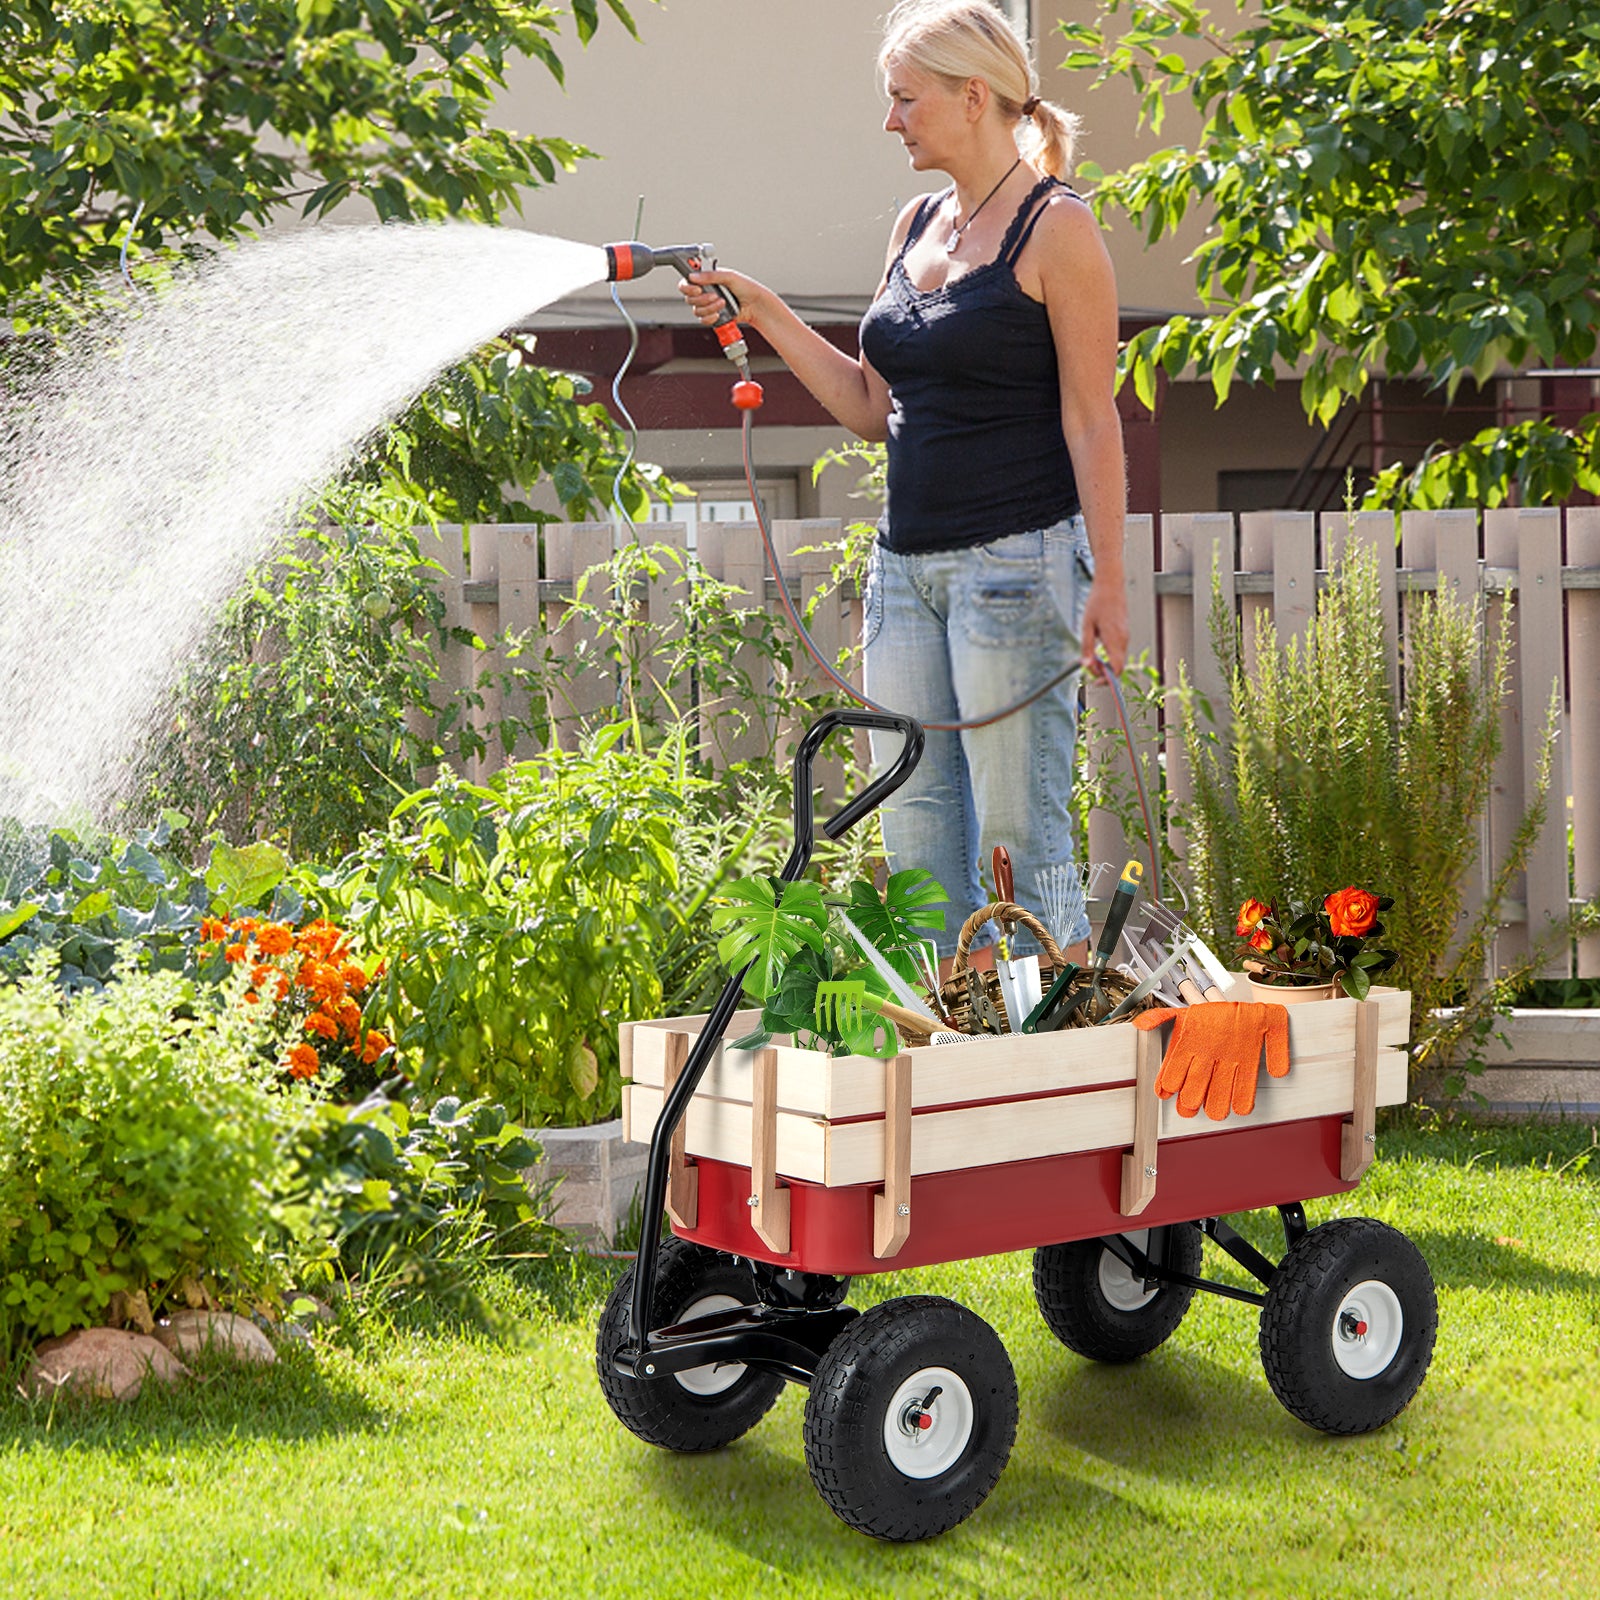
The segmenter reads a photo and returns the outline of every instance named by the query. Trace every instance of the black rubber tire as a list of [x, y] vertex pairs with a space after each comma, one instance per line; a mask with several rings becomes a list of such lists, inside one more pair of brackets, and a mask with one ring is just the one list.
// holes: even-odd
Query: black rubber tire
[[[1196, 1292], [1190, 1286], [1162, 1282], [1148, 1301], [1135, 1309], [1121, 1309], [1108, 1300], [1099, 1274], [1104, 1257], [1121, 1267], [1100, 1237], [1041, 1247], [1034, 1252], [1034, 1295], [1047, 1326], [1065, 1346], [1085, 1358], [1107, 1363], [1126, 1363], [1148, 1354], [1167, 1340], [1180, 1324]], [[1199, 1276], [1202, 1257], [1201, 1231], [1190, 1223], [1149, 1230], [1152, 1254], [1158, 1232], [1166, 1235], [1166, 1266], [1192, 1276]]]
[[[812, 1482], [825, 1503], [852, 1529], [886, 1541], [911, 1542], [944, 1533], [969, 1517], [991, 1493], [1009, 1458], [1017, 1429], [1018, 1399], [1015, 1376], [1004, 1346], [992, 1327], [966, 1308], [940, 1296], [907, 1296], [879, 1304], [851, 1323], [826, 1352], [808, 1392], [803, 1443]], [[891, 1459], [883, 1437], [888, 1410], [901, 1384], [925, 1367], [944, 1367], [960, 1376], [971, 1398], [972, 1425], [959, 1457], [935, 1477], [908, 1476]]]
[[[599, 1324], [596, 1343], [596, 1365], [602, 1391], [615, 1416], [643, 1441], [679, 1453], [702, 1453], [722, 1448], [750, 1430], [774, 1404], [786, 1381], [777, 1374], [748, 1367], [731, 1387], [716, 1395], [693, 1394], [672, 1375], [644, 1379], [617, 1372], [611, 1360], [628, 1338], [634, 1271], [631, 1266], [611, 1291]], [[658, 1327], [672, 1326], [696, 1302], [711, 1295], [727, 1295], [744, 1304], [754, 1304], [758, 1297], [752, 1273], [734, 1258], [675, 1237], [659, 1246], [653, 1320]]]
[[[1433, 1279], [1425, 1258], [1404, 1234], [1374, 1219], [1350, 1218], [1331, 1221], [1305, 1234], [1286, 1254], [1267, 1293], [1260, 1324], [1260, 1348], [1265, 1375], [1277, 1399], [1300, 1421], [1329, 1434], [1359, 1434], [1378, 1429], [1399, 1414], [1416, 1394], [1429, 1368], [1437, 1334], [1438, 1312]], [[1334, 1350], [1340, 1308], [1350, 1291], [1370, 1279], [1381, 1283], [1397, 1298], [1402, 1318], [1398, 1347], [1383, 1370], [1365, 1378], [1342, 1370]]]

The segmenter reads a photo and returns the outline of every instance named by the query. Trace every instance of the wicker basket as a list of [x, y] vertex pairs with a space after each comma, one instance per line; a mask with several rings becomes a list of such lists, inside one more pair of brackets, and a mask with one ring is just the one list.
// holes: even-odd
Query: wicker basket
[[[979, 931], [991, 920], [1022, 924], [1038, 941], [1041, 948], [1041, 989], [1046, 990], [1067, 960], [1042, 922], [1025, 907], [1009, 901], [995, 901], [976, 909], [966, 920], [960, 932], [950, 974], [939, 990], [942, 1004], [956, 1031], [977, 1034], [984, 1031], [975, 1024], [968, 987], [970, 945]], [[1135, 983], [1120, 972], [1108, 970], [1101, 980], [1100, 992], [1114, 1004], [1130, 993]], [[976, 973], [996, 1011], [1006, 1016], [999, 978], [993, 970]], [[898, 1030], [908, 1046], [926, 1045], [932, 1036], [915, 1030], [897, 1019]], [[1089, 986], [1092, 977], [1086, 970], [1073, 980], [1070, 993]], [[1085, 1027], [1093, 1025], [1081, 1011], [1068, 1022], [1068, 1027]], [[1138, 1009], [1155, 1003], [1148, 998]]]

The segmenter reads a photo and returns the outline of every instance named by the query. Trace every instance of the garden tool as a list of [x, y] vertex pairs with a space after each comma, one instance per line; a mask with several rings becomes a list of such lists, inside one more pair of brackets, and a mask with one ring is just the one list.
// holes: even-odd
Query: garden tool
[[954, 1023], [942, 1002], [940, 981], [938, 977], [938, 957], [936, 945], [931, 941], [920, 941], [914, 951], [922, 978], [928, 989], [932, 1007], [947, 1029], [953, 1029]]
[[1092, 1024], [1096, 1019], [1096, 1007], [1101, 1004], [1100, 985], [1109, 961], [1117, 946], [1143, 876], [1142, 864], [1136, 860], [1130, 860], [1126, 865], [1111, 902], [1095, 951], [1091, 968], [1092, 980], [1088, 988], [1073, 994], [1067, 1005], [1068, 1014], [1083, 1010]]
[[[995, 967], [1011, 1031], [1018, 1032], [1040, 998], [1041, 981], [1037, 956], [1012, 958], [1008, 942], [1015, 932], [1015, 923], [1003, 923]], [[996, 845], [993, 854], [993, 873], [996, 899], [1003, 902], [1014, 902], [1014, 884], [1013, 871], [1008, 852], [1003, 845]]]
[[1180, 1009], [1156, 1008], [1133, 1017], [1134, 1026], [1144, 1031], [1171, 1020], [1175, 1027], [1157, 1080], [1156, 1093], [1162, 1100], [1177, 1096], [1178, 1115], [1191, 1119], [1204, 1104], [1209, 1120], [1223, 1121], [1231, 1111], [1248, 1116], [1254, 1108], [1263, 1045], [1270, 1076], [1284, 1077], [1289, 1069], [1287, 1008], [1275, 1004], [1224, 1001]]
[[922, 1000], [885, 957], [866, 937], [842, 909], [834, 907], [839, 919], [873, 967], [884, 981], [897, 1002], [915, 1012], [924, 1008]]
[[[1168, 953], [1158, 945], [1152, 946], [1125, 929], [1123, 939], [1129, 950], [1129, 959], [1121, 968], [1135, 984], [1143, 982], [1164, 962]], [[1171, 981], [1146, 992], [1155, 995], [1162, 1004], [1173, 1005], [1184, 1003], [1184, 998], [1177, 991], [1177, 968], [1175, 964], [1162, 974]]]
[[1075, 866], [1056, 863], [1035, 874], [1035, 882], [1046, 924], [1058, 945], [1065, 945], [1083, 910], [1085, 902], [1085, 885], [1083, 872]]
[[[1148, 948], [1153, 942], [1169, 949], [1174, 940], [1183, 940], [1189, 947], [1189, 956], [1185, 963], [1191, 977], [1208, 1001], [1223, 1000], [1233, 981], [1233, 976], [1200, 937], [1186, 925], [1174, 910], [1158, 901], [1151, 901], [1146, 904], [1143, 941]], [[1201, 974], [1192, 971], [1197, 964]]]
[[[814, 1019], [819, 1030], [834, 1030], [842, 1036], [848, 1031], [860, 1030], [870, 1014], [880, 1019], [865, 1051], [861, 1053], [877, 1056], [896, 1053], [899, 1044], [892, 1025], [897, 1019], [884, 1015], [879, 1006], [871, 1004], [864, 979], [826, 980], [818, 984], [814, 1005]], [[932, 1022], [932, 1018], [915, 1018], [914, 1013], [900, 1011], [900, 1019], [910, 1018], [919, 1030]]]
[[1130, 1012], [1148, 996], [1156, 991], [1161, 981], [1178, 963], [1183, 955], [1181, 947], [1168, 956], [1152, 969], [1135, 986], [1097, 1025], [1105, 1025], [1119, 1020]]
[[1067, 1003], [1071, 994], [1071, 984], [1081, 970], [1075, 963], [1068, 962], [1056, 975], [1048, 991], [1024, 1020], [1021, 1033], [1053, 1032], [1067, 1016]]
[[983, 1031], [1003, 1036], [1009, 1028], [1006, 1017], [991, 1001], [980, 974], [976, 970], [968, 969], [966, 979], [973, 1026]]

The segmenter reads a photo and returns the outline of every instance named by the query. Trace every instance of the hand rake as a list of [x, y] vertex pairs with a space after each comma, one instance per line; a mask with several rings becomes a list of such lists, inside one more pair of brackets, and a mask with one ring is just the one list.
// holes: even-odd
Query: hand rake
[[845, 1032], [860, 1029], [871, 1016], [877, 1024], [868, 1054], [895, 1054], [897, 1042], [892, 1024], [869, 1005], [865, 980], [824, 980], [818, 984], [814, 1005], [814, 1020], [819, 1031], [834, 1031], [843, 1036]]

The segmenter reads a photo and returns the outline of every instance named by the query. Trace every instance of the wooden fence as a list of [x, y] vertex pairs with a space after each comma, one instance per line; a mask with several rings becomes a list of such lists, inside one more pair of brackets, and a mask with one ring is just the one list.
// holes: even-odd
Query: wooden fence
[[[1525, 811], [1552, 692], [1560, 698], [1561, 722], [1549, 819], [1526, 868], [1501, 905], [1495, 965], [1515, 963], [1574, 902], [1600, 895], [1600, 507], [1405, 513], [1397, 544], [1392, 514], [1279, 512], [1131, 516], [1126, 555], [1133, 655], [1148, 651], [1165, 684], [1176, 684], [1180, 661], [1198, 690], [1220, 704], [1226, 684], [1208, 626], [1214, 588], [1243, 617], [1247, 653], [1257, 612], [1269, 613], [1283, 642], [1304, 632], [1320, 580], [1350, 539], [1369, 545], [1376, 555], [1394, 681], [1406, 595], [1443, 586], [1485, 599], [1491, 632], [1504, 620], [1510, 631], [1512, 670], [1502, 717], [1502, 749], [1482, 830], [1481, 873], [1466, 887], [1466, 918], [1481, 909], [1486, 874]], [[459, 529], [443, 529], [428, 551], [441, 564], [447, 619], [490, 645], [510, 632], [570, 656], [594, 630], [567, 616], [575, 578], [612, 557], [614, 532], [610, 524], [473, 526], [464, 544]], [[778, 522], [773, 531], [792, 594], [820, 594], [811, 631], [830, 658], [859, 636], [859, 599], [833, 586], [827, 544], [839, 538], [838, 522]], [[776, 588], [766, 571], [756, 528], [746, 523], [702, 526], [696, 555], [708, 574], [743, 591], [747, 607], [776, 610]], [[682, 578], [672, 569], [644, 587], [637, 614], [664, 641], [682, 626]], [[562, 729], [565, 743], [577, 719], [613, 705], [617, 687], [606, 673], [593, 670], [572, 681]], [[447, 687], [470, 687], [504, 664], [501, 649], [460, 649], [443, 664]], [[1175, 715], [1139, 732], [1164, 743], [1170, 792], [1182, 798], [1188, 786]], [[1546, 976], [1600, 976], [1600, 935], [1544, 963]], [[1090, 820], [1089, 858], [1116, 861], [1131, 853], [1114, 818], [1097, 811]], [[735, 756], [786, 735], [782, 728], [749, 729], [725, 754]], [[651, 524], [640, 537], [684, 549], [682, 525]], [[1108, 689], [1087, 691], [1101, 728], [1112, 724]], [[505, 711], [489, 690], [480, 723]]]

